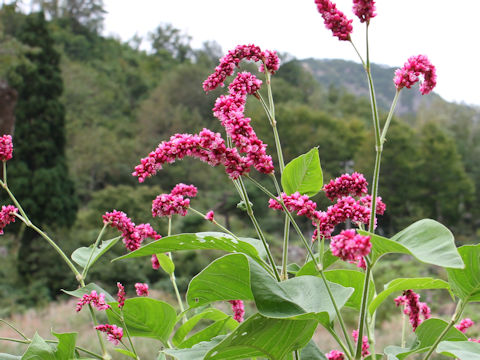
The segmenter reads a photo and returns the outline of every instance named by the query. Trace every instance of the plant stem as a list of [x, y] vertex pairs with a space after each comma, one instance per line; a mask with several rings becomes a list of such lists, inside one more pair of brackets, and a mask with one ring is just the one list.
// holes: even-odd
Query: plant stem
[[14, 326], [8, 322], [2, 319], [0, 319], [0, 323], [1, 322], [5, 324], [15, 331], [17, 333], [26, 340], [29, 340], [27, 336], [22, 332]]
[[447, 326], [441, 333], [430, 348], [423, 360], [428, 360], [436, 348], [443, 338], [459, 319], [460, 319], [463, 312], [467, 304], [467, 302], [463, 302], [462, 300], [459, 300], [455, 312]]
[[405, 348], [406, 344], [406, 328], [407, 318], [405, 313], [403, 310], [402, 315], [402, 329], [401, 346], [403, 348]]
[[250, 218], [265, 249], [271, 267], [278, 282], [282, 280], [279, 274], [273, 257], [265, 237], [261, 229], [259, 224], [254, 215], [245, 186], [241, 177], [238, 182], [241, 191], [243, 199], [247, 208], [247, 213]]
[[326, 328], [332, 336], [337, 342], [338, 344], [342, 349], [344, 353], [348, 358], [348, 360], [352, 359], [351, 358], [351, 354], [349, 350], [340, 338], [336, 333], [334, 329], [330, 328]]
[[400, 90], [397, 89], [393, 100], [390, 109], [388, 116], [383, 128], [380, 140], [381, 144], [383, 144], [384, 143], [386, 139], [386, 135], [394, 112], [399, 98]]
[[8, 185], [7, 184], [7, 174], [6, 161], [3, 161], [3, 182], [7, 188]]
[[295, 360], [300, 360], [299, 351], [297, 350], [294, 351]]
[[93, 247], [86, 265], [82, 272], [81, 277], [82, 275], [82, 279], [85, 279], [87, 275], [89, 267], [90, 264], [94, 254], [95, 250], [98, 246], [103, 235], [106, 229], [107, 225], [108, 224], [104, 224], [95, 242]]
[[2, 181], [0, 181], [0, 186], [2, 186], [7, 193], [18, 209], [21, 215], [23, 216], [24, 220], [23, 220], [28, 227], [31, 223], [27, 215], [23, 209], [20, 204], [15, 197], [11, 192], [8, 187], [7, 184]]
[[120, 309], [120, 317], [123, 327], [124, 325], [125, 332], [129, 341], [131, 348], [137, 359], [138, 359], [138, 355], [137, 354], [130, 335], [126, 324], [124, 318], [123, 313], [123, 309]]
[[[110, 356], [109, 356], [107, 351], [100, 331], [96, 330], [98, 340], [103, 354], [102, 359], [110, 359]], [[92, 320], [95, 328], [98, 324], [98, 322], [92, 306], [91, 304], [88, 304], [88, 306]], [[83, 284], [83, 288], [85, 286], [84, 282]]]
[[[173, 271], [170, 275], [170, 279], [174, 289], [177, 300], [178, 303], [180, 308], [180, 312], [182, 313], [186, 310], [184, 308], [182, 299], [176, 283], [176, 278], [174, 273]], [[170, 215], [168, 218], [168, 229], [167, 236], [171, 236], [172, 226], [172, 218]], [[172, 262], [173, 262], [173, 260], [171, 252], [166, 253]], [[187, 320], [186, 316], [182, 316], [182, 321], [184, 324]]]
[[[104, 358], [100, 355], [95, 353], [83, 348], [84, 347], [75, 346], [75, 348], [82, 352], [83, 352], [96, 358], [101, 360]], [[26, 340], [16, 339], [12, 338], [0, 337], [0, 340], [8, 341], [25, 344], [30, 344], [31, 340], [27, 338]], [[43, 340], [47, 343], [52, 343], [57, 344], [60, 342], [57, 340]]]

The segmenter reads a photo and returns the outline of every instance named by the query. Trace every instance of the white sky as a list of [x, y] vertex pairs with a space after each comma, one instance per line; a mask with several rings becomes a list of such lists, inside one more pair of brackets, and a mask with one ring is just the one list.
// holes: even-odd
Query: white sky
[[[317, 11], [313, 0], [288, 1], [280, 0], [138, 0], [134, 2], [125, 0], [104, 0], [107, 13], [105, 23], [105, 34], [117, 36], [126, 41], [136, 33], [142, 37], [162, 23], [170, 23], [193, 37], [192, 46], [198, 49], [205, 40], [216, 40], [225, 52], [239, 44], [254, 43], [264, 49], [271, 49], [289, 53], [300, 59], [309, 57], [320, 58], [338, 58], [359, 61], [350, 43], [338, 41], [324, 26], [322, 17]], [[401, 67], [410, 55], [426, 54], [437, 68], [438, 84], [435, 91], [447, 100], [480, 105], [480, 73], [479, 68], [480, 56], [479, 0], [456, 0], [454, 4], [451, 0], [378, 0], [377, 5], [377, 16], [371, 20], [370, 31], [371, 62]], [[352, 13], [352, 0], [336, 0], [337, 7], [353, 20], [354, 31], [352, 37], [357, 47], [362, 49], [364, 44], [364, 27]]]

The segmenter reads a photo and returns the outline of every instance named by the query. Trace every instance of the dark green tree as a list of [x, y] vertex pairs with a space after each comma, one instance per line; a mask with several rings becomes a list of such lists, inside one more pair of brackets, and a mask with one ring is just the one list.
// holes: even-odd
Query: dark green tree
[[[67, 163], [65, 157], [65, 110], [60, 101], [63, 85], [59, 66], [60, 56], [55, 50], [43, 13], [35, 13], [27, 16], [17, 38], [27, 45], [36, 49], [27, 55], [31, 66], [20, 65], [16, 69], [13, 85], [18, 92], [14, 138], [15, 155], [9, 167], [10, 186], [34, 224], [51, 228], [72, 226], [76, 216], [77, 206], [73, 183], [69, 176]], [[22, 237], [19, 253], [19, 271], [28, 279], [32, 276], [45, 278], [45, 271], [50, 272], [54, 268], [47, 264], [49, 257], [40, 244], [43, 244], [32, 231], [26, 230]]]

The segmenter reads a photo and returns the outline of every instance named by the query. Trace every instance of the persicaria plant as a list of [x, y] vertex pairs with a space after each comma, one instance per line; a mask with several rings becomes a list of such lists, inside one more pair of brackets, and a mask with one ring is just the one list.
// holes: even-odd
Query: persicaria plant
[[[69, 258], [47, 234], [32, 223], [7, 185], [6, 164], [12, 157], [13, 145], [9, 134], [0, 138], [0, 158], [4, 166], [1, 185], [11, 198], [12, 204], [3, 206], [0, 212], [0, 231], [17, 219], [40, 234], [58, 253], [69, 267], [78, 282], [78, 288], [66, 292], [78, 300], [73, 312], [88, 311], [92, 318], [92, 327], [97, 333], [99, 346], [86, 349], [75, 345], [76, 333], [54, 334], [58, 339], [46, 341], [36, 334], [31, 340], [11, 324], [21, 338], [12, 340], [28, 344], [23, 359], [42, 359], [113, 358], [105, 345], [105, 337], [124, 355], [138, 360], [134, 337], [147, 337], [159, 341], [151, 350], [151, 358], [187, 360], [212, 359], [319, 359], [342, 360], [377, 359], [401, 360], [410, 357], [430, 359], [437, 353], [465, 360], [480, 358], [480, 342], [467, 336], [473, 320], [461, 316], [469, 303], [480, 301], [480, 245], [456, 247], [452, 233], [439, 222], [428, 219], [417, 221], [390, 238], [376, 234], [377, 217], [389, 210], [380, 196], [379, 181], [383, 148], [400, 93], [419, 82], [422, 95], [430, 93], [436, 85], [436, 69], [425, 55], [412, 56], [392, 76], [396, 93], [386, 120], [379, 117], [371, 73], [368, 46], [368, 29], [377, 14], [373, 0], [353, 0], [353, 12], [366, 29], [367, 38], [365, 58], [357, 51], [352, 41], [353, 22], [329, 0], [314, 0], [327, 28], [344, 44], [351, 43], [362, 62], [370, 91], [376, 157], [371, 183], [359, 172], [347, 173], [323, 185], [319, 148], [314, 148], [285, 164], [277, 126], [288, 127], [287, 123], [277, 123], [271, 79], [281, 64], [275, 51], [262, 49], [255, 45], [239, 45], [221, 58], [219, 64], [202, 84], [206, 93], [229, 83], [224, 92], [216, 101], [212, 112], [224, 129], [223, 134], [204, 129], [197, 133], [175, 134], [164, 140], [135, 167], [133, 174], [141, 184], [161, 171], [168, 171], [168, 165], [189, 156], [223, 169], [231, 181], [257, 235], [257, 239], [239, 237], [224, 226], [212, 210], [204, 213], [195, 209], [196, 198], [202, 195], [193, 184], [178, 183], [169, 193], [160, 194], [152, 201], [151, 214], [168, 222], [168, 232], [160, 235], [149, 223], [136, 225], [126, 213], [115, 209], [103, 215], [103, 227], [94, 243], [89, 248], [79, 248]], [[121, 261], [141, 257], [169, 275], [177, 302], [173, 305], [153, 298], [147, 283], [136, 283], [134, 290], [117, 283], [118, 292], [114, 297], [92, 281], [87, 283], [90, 268], [114, 245], [123, 242], [127, 253], [115, 260]], [[432, 278], [392, 278], [379, 293], [372, 271], [385, 255], [391, 253], [411, 255], [412, 260], [447, 269], [448, 281]], [[254, 212], [246, 185], [248, 181], [270, 197], [265, 207], [283, 214], [285, 224], [282, 252], [274, 254]], [[179, 250], [220, 250], [227, 253], [212, 262], [190, 281], [187, 293], [181, 295], [176, 283], [174, 257]], [[376, 311], [387, 300], [396, 305], [405, 323], [392, 345], [381, 348], [376, 344]], [[456, 302], [456, 309], [447, 321], [434, 316], [427, 303], [420, 301], [419, 291], [424, 289], [447, 290]], [[269, 147], [257, 135], [245, 110], [249, 96], [259, 102], [265, 111], [275, 140]], [[175, 220], [180, 216], [196, 216], [218, 227], [217, 232], [175, 234]], [[302, 264], [290, 263], [288, 250], [295, 239], [304, 247], [306, 256]], [[257, 63], [259, 74], [237, 71], [242, 61]], [[324, 327], [333, 340], [312, 339], [318, 326]], [[112, 240], [102, 241], [106, 227], [116, 228], [120, 235]], [[323, 209], [311, 198], [319, 193], [332, 204]], [[97, 318], [99, 312], [104, 313], [101, 324]], [[275, 163], [268, 151], [276, 152]], [[265, 176], [269, 183], [258, 181]], [[347, 327], [356, 321], [354, 329]]]

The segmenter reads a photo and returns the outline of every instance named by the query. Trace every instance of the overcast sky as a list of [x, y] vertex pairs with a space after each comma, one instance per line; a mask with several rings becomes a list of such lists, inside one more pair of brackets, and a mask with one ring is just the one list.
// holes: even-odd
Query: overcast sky
[[[136, 33], [142, 37], [162, 23], [170, 23], [193, 37], [192, 44], [197, 49], [206, 40], [216, 40], [226, 51], [238, 44], [255, 43], [263, 49], [272, 49], [289, 53], [300, 59], [309, 57], [320, 58], [338, 58], [359, 61], [350, 43], [338, 41], [324, 25], [313, 0], [288, 1], [284, 0], [138, 0], [134, 2], [123, 0], [104, 0], [107, 12], [105, 24], [105, 34], [117, 36], [126, 41]], [[377, 4], [377, 16], [371, 20], [370, 33], [371, 60], [376, 63], [401, 67], [410, 55], [426, 54], [437, 68], [438, 80], [436, 91], [446, 100], [480, 105], [480, 73], [478, 69], [480, 61], [479, 29], [480, 0], [428, 0], [379, 0]], [[354, 32], [352, 37], [357, 47], [362, 49], [364, 44], [364, 27], [352, 13], [352, 0], [336, 0], [337, 7], [350, 18], [354, 18]]]

